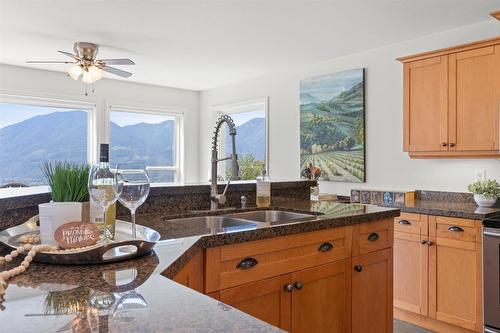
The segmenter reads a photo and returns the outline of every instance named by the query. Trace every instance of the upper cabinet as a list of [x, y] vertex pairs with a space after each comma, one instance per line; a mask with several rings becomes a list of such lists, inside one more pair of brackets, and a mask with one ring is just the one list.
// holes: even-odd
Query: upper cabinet
[[500, 157], [499, 136], [500, 122], [499, 118], [500, 98], [500, 37], [489, 40], [397, 59], [404, 64], [404, 150], [412, 157]]

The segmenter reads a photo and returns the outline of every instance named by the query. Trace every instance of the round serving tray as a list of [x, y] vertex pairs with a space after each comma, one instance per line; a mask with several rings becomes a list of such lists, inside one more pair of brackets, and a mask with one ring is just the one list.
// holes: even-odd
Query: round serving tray
[[[36, 255], [33, 260], [37, 262], [52, 264], [94, 264], [115, 262], [129, 259], [149, 253], [160, 239], [160, 234], [153, 229], [140, 225], [136, 225], [137, 239], [131, 240], [131, 223], [119, 220], [116, 220], [115, 231], [115, 239], [109, 243], [101, 243], [78, 250], [54, 252], [41, 252]], [[39, 227], [34, 219], [32, 219], [22, 224], [5, 230], [0, 232], [0, 241], [9, 247], [13, 249], [17, 248], [20, 244], [19, 239], [22, 235], [39, 231]]]

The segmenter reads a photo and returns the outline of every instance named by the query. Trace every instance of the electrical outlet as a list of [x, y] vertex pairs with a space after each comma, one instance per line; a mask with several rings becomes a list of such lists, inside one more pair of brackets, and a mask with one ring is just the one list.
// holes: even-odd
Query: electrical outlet
[[486, 179], [486, 171], [483, 169], [479, 170], [476, 170], [475, 173], [475, 181], [482, 181]]

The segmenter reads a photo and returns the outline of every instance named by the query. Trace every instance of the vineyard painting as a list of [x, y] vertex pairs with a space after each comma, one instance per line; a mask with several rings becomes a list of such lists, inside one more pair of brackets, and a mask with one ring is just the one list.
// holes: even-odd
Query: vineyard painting
[[357, 183], [365, 182], [364, 90], [364, 69], [362, 68], [301, 80], [300, 85], [300, 135], [301, 171], [312, 165], [321, 168], [321, 176], [319, 180]]

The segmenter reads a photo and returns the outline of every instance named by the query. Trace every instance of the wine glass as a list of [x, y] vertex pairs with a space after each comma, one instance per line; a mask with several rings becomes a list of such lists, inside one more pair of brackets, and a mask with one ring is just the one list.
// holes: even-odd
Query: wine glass
[[118, 200], [121, 204], [129, 209], [131, 213], [132, 231], [132, 239], [137, 239], [136, 234], [135, 213], [138, 207], [143, 204], [148, 196], [150, 187], [150, 182], [145, 168], [143, 164], [133, 163], [124, 163], [118, 165], [117, 171], [119, 187], [121, 188], [120, 195], [118, 196]]
[[106, 225], [106, 216], [109, 207], [116, 202], [121, 190], [117, 180], [116, 170], [111, 170], [108, 164], [98, 163], [92, 165], [89, 175], [88, 186], [89, 194], [92, 199], [103, 211], [103, 221], [100, 223], [96, 223], [100, 231], [101, 238], [107, 241], [112, 240], [113, 236], [111, 232]]

